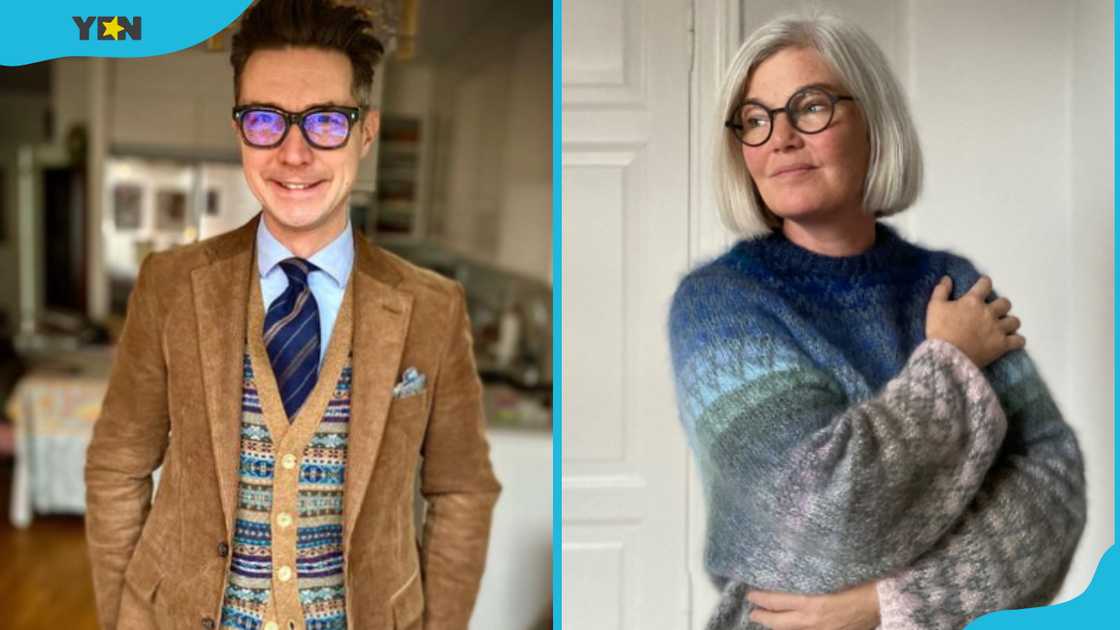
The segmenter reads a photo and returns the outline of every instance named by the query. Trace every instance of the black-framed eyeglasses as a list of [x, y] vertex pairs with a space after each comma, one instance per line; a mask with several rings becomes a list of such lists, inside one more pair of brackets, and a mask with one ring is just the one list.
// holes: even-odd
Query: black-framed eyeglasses
[[275, 148], [283, 142], [292, 124], [297, 124], [308, 144], [314, 148], [328, 150], [337, 149], [346, 145], [354, 125], [359, 119], [362, 111], [361, 107], [329, 106], [318, 106], [296, 113], [273, 107], [257, 105], [246, 105], [233, 108], [233, 117], [237, 124], [244, 142], [253, 148]]
[[853, 97], [846, 95], [835, 95], [822, 87], [810, 86], [794, 92], [784, 107], [770, 109], [757, 101], [749, 100], [742, 104], [725, 124], [743, 144], [753, 147], [761, 146], [768, 141], [772, 133], [774, 116], [778, 113], [785, 112], [794, 128], [805, 134], [813, 134], [821, 132], [831, 124], [835, 111], [835, 104], [842, 100], [857, 100]]

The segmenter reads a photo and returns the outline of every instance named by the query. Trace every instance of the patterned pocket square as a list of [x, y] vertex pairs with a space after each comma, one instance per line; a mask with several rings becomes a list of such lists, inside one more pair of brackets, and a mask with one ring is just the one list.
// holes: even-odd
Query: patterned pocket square
[[426, 376], [420, 372], [414, 367], [409, 367], [403, 373], [401, 377], [401, 381], [394, 386], [392, 393], [393, 399], [400, 399], [420, 393], [425, 390], [426, 382]]

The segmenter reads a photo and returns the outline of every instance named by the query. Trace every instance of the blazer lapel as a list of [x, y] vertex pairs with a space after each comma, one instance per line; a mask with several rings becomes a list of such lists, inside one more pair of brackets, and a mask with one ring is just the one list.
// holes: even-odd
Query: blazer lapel
[[253, 254], [259, 215], [243, 227], [212, 243], [209, 249], [211, 264], [194, 269], [191, 274], [206, 406], [217, 476], [227, 531], [231, 532], [237, 507], [239, 435], [248, 294], [254, 261]]
[[385, 255], [369, 245], [361, 235], [355, 233], [355, 265], [350, 281], [354, 283], [354, 311], [352, 348], [353, 366], [350, 430], [348, 440], [347, 470], [344, 487], [344, 548], [348, 553], [351, 536], [376, 462], [392, 399], [392, 390], [397, 380], [412, 310], [412, 295], [396, 288], [401, 278], [387, 260]]

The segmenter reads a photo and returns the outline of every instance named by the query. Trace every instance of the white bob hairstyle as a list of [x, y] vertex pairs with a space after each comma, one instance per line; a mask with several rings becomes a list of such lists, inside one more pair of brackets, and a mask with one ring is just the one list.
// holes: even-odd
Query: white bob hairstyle
[[817, 51], [835, 72], [862, 109], [869, 129], [870, 156], [863, 188], [863, 209], [877, 217], [889, 216], [908, 208], [917, 197], [922, 184], [922, 158], [918, 140], [903, 93], [881, 50], [863, 30], [834, 16], [814, 14], [807, 16], [789, 16], [776, 19], [755, 30], [739, 49], [724, 78], [719, 101], [719, 129], [716, 135], [714, 157], [715, 190], [722, 220], [727, 227], [742, 237], [751, 238], [768, 234], [780, 227], [781, 220], [766, 207], [744, 163], [741, 142], [722, 123], [731, 118], [740, 105], [754, 69], [764, 61], [781, 50], [789, 48], [809, 48]]

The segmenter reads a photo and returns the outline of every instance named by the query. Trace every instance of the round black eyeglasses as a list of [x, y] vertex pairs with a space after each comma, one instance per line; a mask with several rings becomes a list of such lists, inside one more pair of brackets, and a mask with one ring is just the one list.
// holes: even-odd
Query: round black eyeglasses
[[830, 125], [835, 111], [835, 104], [842, 100], [856, 100], [853, 96], [835, 95], [820, 87], [808, 87], [795, 92], [789, 99], [784, 107], [771, 109], [760, 103], [752, 100], [742, 104], [725, 124], [743, 144], [753, 147], [761, 146], [768, 141], [772, 133], [774, 116], [781, 112], [785, 112], [794, 128], [805, 134], [814, 134], [822, 131]]
[[250, 105], [233, 107], [233, 117], [237, 124], [244, 142], [253, 148], [275, 148], [283, 142], [292, 124], [297, 124], [308, 144], [314, 148], [328, 150], [337, 149], [346, 145], [354, 125], [360, 118], [362, 108], [337, 106], [315, 107], [296, 113], [272, 107]]

